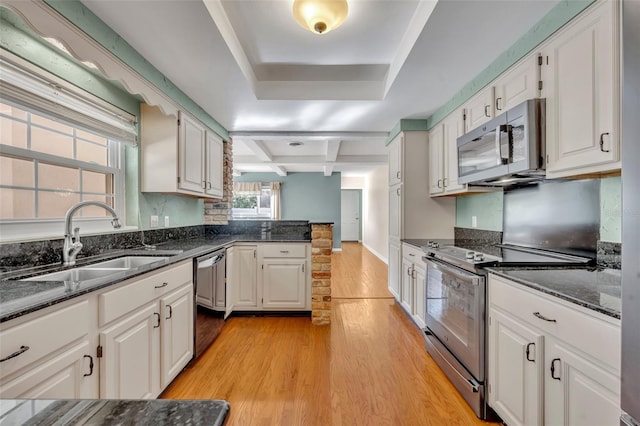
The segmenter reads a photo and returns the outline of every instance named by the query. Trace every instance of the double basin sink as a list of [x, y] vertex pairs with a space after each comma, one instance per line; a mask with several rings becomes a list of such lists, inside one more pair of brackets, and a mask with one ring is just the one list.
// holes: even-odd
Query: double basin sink
[[89, 265], [78, 267], [57, 272], [40, 275], [24, 279], [21, 281], [72, 281], [76, 282], [102, 278], [153, 263], [165, 260], [169, 256], [125, 256]]

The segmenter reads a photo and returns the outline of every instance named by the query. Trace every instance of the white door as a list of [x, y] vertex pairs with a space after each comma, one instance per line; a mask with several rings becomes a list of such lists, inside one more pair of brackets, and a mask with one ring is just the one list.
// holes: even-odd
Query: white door
[[358, 190], [341, 190], [341, 233], [342, 241], [360, 241], [360, 203]]

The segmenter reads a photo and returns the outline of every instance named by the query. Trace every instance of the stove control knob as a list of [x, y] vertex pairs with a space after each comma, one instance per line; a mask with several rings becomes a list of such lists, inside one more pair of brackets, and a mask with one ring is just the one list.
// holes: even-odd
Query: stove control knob
[[439, 243], [435, 242], [433, 242], [432, 245], [433, 248], [439, 248]]
[[433, 247], [433, 241], [427, 241], [427, 247]]
[[467, 259], [473, 259], [474, 257], [474, 252], [472, 251], [467, 251], [465, 255]]
[[484, 256], [483, 253], [475, 253], [474, 258], [475, 261], [482, 261], [484, 260]]

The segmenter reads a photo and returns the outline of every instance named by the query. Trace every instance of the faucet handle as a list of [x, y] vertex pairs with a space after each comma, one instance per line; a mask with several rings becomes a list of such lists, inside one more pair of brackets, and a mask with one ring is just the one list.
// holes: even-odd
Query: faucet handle
[[112, 225], [114, 229], [118, 229], [121, 228], [122, 225], [121, 224], [118, 217], [115, 217], [111, 222]]
[[74, 228], [73, 237], [73, 241], [77, 243], [80, 239], [80, 235], [79, 233], [80, 229], [81, 228], [78, 227]]

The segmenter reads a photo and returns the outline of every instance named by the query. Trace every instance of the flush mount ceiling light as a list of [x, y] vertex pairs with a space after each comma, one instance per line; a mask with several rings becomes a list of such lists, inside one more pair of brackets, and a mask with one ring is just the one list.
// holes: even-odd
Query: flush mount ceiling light
[[303, 143], [301, 142], [295, 141], [293, 142], [289, 142], [288, 146], [295, 147], [303, 145]]
[[346, 0], [294, 0], [293, 7], [293, 14], [295, 19], [302, 27], [318, 34], [322, 34], [330, 31], [340, 26], [344, 21], [348, 12], [348, 5]]

